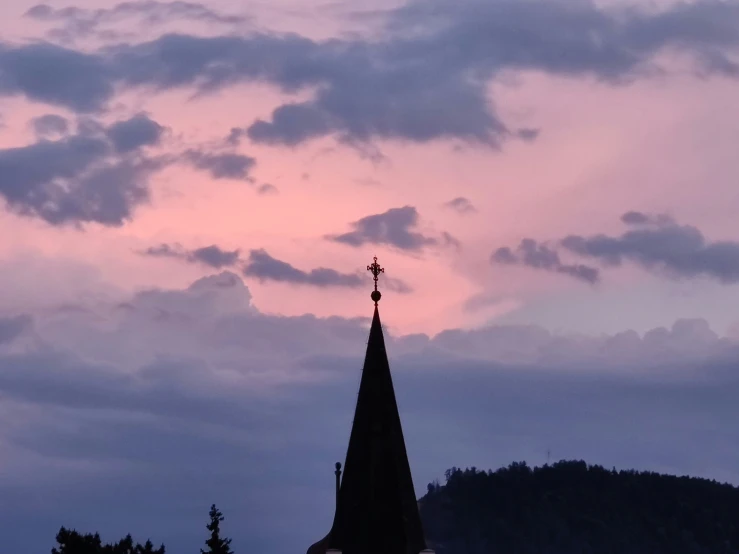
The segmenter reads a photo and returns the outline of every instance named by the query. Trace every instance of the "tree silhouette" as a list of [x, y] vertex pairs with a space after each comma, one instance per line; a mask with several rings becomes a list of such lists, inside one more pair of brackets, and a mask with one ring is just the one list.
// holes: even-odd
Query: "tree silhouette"
[[99, 534], [81, 534], [75, 530], [69, 530], [62, 527], [56, 537], [57, 547], [52, 548], [51, 554], [165, 554], [164, 544], [155, 550], [151, 541], [147, 540], [144, 545], [135, 544], [130, 534], [116, 543], [112, 544], [102, 544]]
[[446, 485], [430, 487], [419, 503], [428, 545], [439, 554], [485, 554], [500, 553], [533, 554], [739, 554], [739, 488], [703, 479], [662, 475], [653, 472], [617, 471], [579, 461], [563, 461], [533, 468], [521, 462], [493, 471], [452, 468], [446, 474]]
[[51, 549], [51, 554], [98, 554], [102, 552], [102, 543], [99, 534], [90, 534], [82, 535], [75, 530], [68, 530], [62, 527], [56, 536], [57, 546]]
[[216, 507], [214, 503], [209, 511], [210, 521], [207, 527], [211, 534], [209, 539], [205, 541], [208, 550], [200, 550], [201, 554], [234, 554], [230, 549], [231, 538], [221, 538], [220, 533], [220, 523], [225, 519], [222, 514]]

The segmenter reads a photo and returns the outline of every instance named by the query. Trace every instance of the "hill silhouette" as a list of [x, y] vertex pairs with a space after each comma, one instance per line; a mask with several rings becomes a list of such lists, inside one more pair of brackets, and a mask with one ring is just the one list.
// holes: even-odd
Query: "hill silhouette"
[[563, 461], [534, 469], [521, 462], [495, 471], [453, 468], [446, 472], [446, 485], [430, 484], [426, 495], [419, 501], [422, 518], [429, 545], [440, 554], [739, 554], [739, 488], [705, 479], [664, 475], [651, 472], [609, 470], [580, 461]]

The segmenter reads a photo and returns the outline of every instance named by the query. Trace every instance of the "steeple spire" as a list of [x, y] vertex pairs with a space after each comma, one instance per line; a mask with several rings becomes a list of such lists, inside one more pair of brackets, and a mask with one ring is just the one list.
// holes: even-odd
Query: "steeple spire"
[[418, 554], [427, 549], [419, 513], [388, 361], [378, 307], [381, 295], [377, 288], [378, 275], [384, 272], [375, 259], [368, 269], [373, 274], [375, 286], [371, 296], [375, 304], [352, 428], [332, 528], [326, 537], [309, 548], [308, 554], [332, 554], [338, 550], [343, 554]]

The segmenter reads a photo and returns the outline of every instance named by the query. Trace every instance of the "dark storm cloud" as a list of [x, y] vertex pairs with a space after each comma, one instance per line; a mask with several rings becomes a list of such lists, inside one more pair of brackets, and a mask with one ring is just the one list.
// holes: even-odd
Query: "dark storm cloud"
[[[19, 214], [38, 217], [53, 225], [72, 223], [96, 222], [106, 225], [119, 225], [130, 218], [134, 208], [148, 199], [148, 177], [163, 166], [164, 161], [137, 156], [129, 157], [116, 152], [115, 142], [108, 140], [105, 127], [93, 122], [82, 125], [76, 134], [66, 136], [55, 141], [41, 140], [26, 146], [0, 149], [0, 193], [9, 208]], [[107, 130], [125, 128], [128, 122], [116, 123]], [[129, 148], [131, 154], [136, 154], [135, 149]], [[128, 138], [130, 147], [131, 136], [124, 134]]]
[[143, 113], [124, 121], [116, 122], [107, 129], [107, 134], [116, 149], [119, 153], [127, 153], [145, 146], [155, 145], [159, 142], [164, 131], [163, 127]]
[[55, 114], [45, 114], [31, 120], [30, 124], [34, 131], [37, 137], [43, 137], [65, 135], [69, 132], [70, 127], [69, 122], [66, 118]]
[[296, 268], [290, 264], [272, 257], [264, 249], [250, 251], [248, 260], [244, 264], [243, 272], [245, 276], [254, 277], [262, 281], [272, 281], [315, 286], [320, 287], [347, 287], [354, 288], [367, 286], [367, 279], [359, 274], [341, 273], [333, 269], [321, 267], [306, 271]]
[[316, 90], [313, 99], [279, 105], [270, 117], [236, 129], [230, 140], [237, 141], [244, 133], [259, 143], [294, 145], [318, 136], [334, 135], [347, 144], [359, 145], [375, 138], [393, 138], [418, 142], [451, 138], [497, 146], [504, 140], [515, 136], [531, 140], [537, 134], [531, 129], [511, 129], [499, 118], [488, 100], [488, 82], [504, 70], [531, 70], [566, 76], [588, 76], [618, 84], [659, 70], [653, 58], [666, 48], [676, 48], [694, 57], [700, 73], [736, 76], [738, 67], [731, 57], [739, 44], [739, 4], [707, 1], [673, 5], [660, 11], [608, 10], [587, 1], [553, 0], [447, 1], [411, 2], [404, 7], [380, 15], [385, 28], [380, 40], [334, 39], [321, 42], [294, 35], [255, 33], [245, 36], [198, 37], [174, 33], [139, 44], [120, 44], [91, 53], [82, 53], [49, 44], [0, 47], [0, 94], [22, 94], [34, 100], [66, 106], [81, 112], [101, 109], [113, 95], [114, 85], [150, 87], [158, 91], [182, 86], [210, 92], [243, 81], [269, 82], [287, 93]]
[[143, 255], [154, 257], [165, 257], [179, 259], [192, 263], [200, 263], [218, 269], [224, 267], [232, 266], [239, 262], [240, 250], [225, 250], [216, 245], [212, 245], [191, 250], [187, 250], [178, 244], [171, 245], [166, 243], [154, 247], [150, 247], [140, 253]]
[[401, 250], [414, 251], [420, 250], [426, 246], [436, 245], [439, 241], [435, 238], [426, 236], [414, 230], [418, 223], [418, 213], [415, 207], [407, 206], [399, 208], [392, 208], [383, 213], [367, 216], [351, 224], [353, 230], [347, 233], [327, 236], [327, 239], [352, 246], [357, 247], [367, 244], [383, 244], [393, 246]]
[[528, 267], [563, 274], [593, 284], [597, 283], [599, 279], [599, 269], [580, 264], [563, 264], [558, 253], [546, 245], [529, 238], [522, 240], [514, 252], [510, 247], [500, 247], [491, 255], [491, 262], [500, 264], [513, 265], [520, 265]]
[[603, 234], [588, 236], [571, 235], [561, 240], [561, 245], [572, 253], [597, 260], [607, 265], [616, 266], [628, 261], [647, 269], [675, 278], [686, 278], [705, 276], [726, 284], [739, 282], [739, 242], [727, 240], [721, 241], [710, 241], [694, 226], [677, 224], [665, 215], [650, 215], [630, 212], [622, 216], [622, 221], [633, 226], [639, 224], [639, 228], [629, 230], [619, 236], [608, 236]]
[[250, 180], [249, 173], [256, 163], [254, 158], [242, 154], [232, 153], [212, 153], [195, 150], [190, 150], [185, 153], [184, 158], [196, 168], [202, 170], [206, 171], [215, 179], [223, 179]]
[[473, 213], [477, 211], [473, 204], [472, 204], [470, 200], [464, 197], [457, 197], [445, 203], [444, 206], [454, 210], [461, 214], [466, 214]]

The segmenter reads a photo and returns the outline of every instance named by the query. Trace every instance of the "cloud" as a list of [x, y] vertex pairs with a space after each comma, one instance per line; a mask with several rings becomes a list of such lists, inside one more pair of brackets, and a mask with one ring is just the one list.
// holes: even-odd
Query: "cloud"
[[264, 250], [251, 250], [248, 260], [244, 263], [243, 274], [250, 277], [255, 277], [261, 281], [271, 281], [314, 286], [319, 287], [346, 287], [355, 288], [367, 286], [367, 279], [356, 273], [341, 273], [333, 269], [320, 267], [306, 271], [298, 269], [286, 262], [277, 259], [271, 256]]
[[[4, 546], [22, 554], [48, 549], [60, 524], [101, 533], [105, 541], [129, 533], [164, 543], [174, 552], [202, 542], [208, 506], [215, 500], [225, 512], [224, 530], [241, 549], [275, 553], [304, 548], [319, 537], [333, 511], [333, 465], [345, 452], [368, 329], [368, 318], [269, 315], [255, 308], [249, 291], [237, 274], [226, 272], [204, 278], [183, 289], [151, 289], [125, 297], [126, 309], [88, 299], [87, 310], [34, 314], [36, 341], [23, 350], [0, 352], [0, 411], [7, 422], [0, 431], [3, 466], [1, 519], [5, 523]], [[518, 459], [543, 464], [548, 449], [557, 458], [582, 458], [609, 466], [691, 474], [739, 482], [731, 453], [736, 453], [737, 345], [717, 336], [703, 320], [686, 320], [640, 335], [632, 331], [595, 337], [558, 335], [536, 326], [491, 326], [471, 330], [451, 329], [436, 336], [385, 334], [417, 492], [451, 466], [497, 467]], [[285, 531], [284, 518], [297, 522]], [[101, 503], [112, 507], [101, 513]]]
[[230, 131], [228, 135], [225, 140], [226, 144], [233, 146], [239, 146], [242, 138], [246, 133], [245, 129], [233, 127]]
[[438, 240], [432, 237], [428, 237], [412, 230], [418, 225], [418, 213], [415, 207], [409, 206], [398, 208], [392, 208], [383, 213], [367, 216], [351, 224], [353, 231], [338, 235], [328, 235], [326, 239], [356, 247], [368, 244], [389, 245], [405, 251], [418, 251], [425, 247], [438, 244]]
[[384, 290], [388, 290], [402, 294], [408, 294], [414, 291], [413, 287], [401, 279], [396, 278], [389, 276], [383, 276], [381, 288]]
[[244, 16], [222, 14], [207, 7], [203, 4], [183, 1], [160, 2], [155, 0], [139, 0], [141, 1], [122, 2], [110, 8], [88, 9], [72, 6], [61, 8], [55, 8], [46, 4], [37, 4], [25, 12], [24, 16], [38, 21], [59, 23], [62, 25], [51, 30], [49, 35], [55, 39], [72, 42], [78, 39], [93, 36], [100, 38], [116, 37], [118, 33], [99, 31], [100, 26], [108, 24], [117, 24], [130, 19], [137, 19], [138, 25], [147, 27], [167, 23], [173, 20], [187, 20], [211, 24], [244, 25], [249, 19]]
[[619, 236], [609, 236], [602, 234], [590, 236], [569, 235], [561, 241], [562, 247], [575, 254], [596, 260], [606, 265], [617, 266], [629, 261], [649, 270], [674, 278], [687, 278], [705, 276], [726, 284], [739, 283], [739, 242], [726, 240], [722, 241], [708, 241], [697, 227], [677, 224], [666, 215], [648, 215], [629, 211], [621, 217], [623, 222], [639, 228], [629, 230]]
[[[335, 134], [345, 141], [365, 141], [375, 138], [408, 140], [416, 142], [454, 138], [498, 147], [505, 139], [515, 137], [531, 141], [537, 137], [538, 129], [509, 130], [486, 98], [486, 83], [506, 69], [539, 71], [568, 76], [591, 76], [614, 83], [626, 81], [654, 69], [653, 55], [671, 46], [695, 55], [704, 71], [736, 76], [737, 66], [726, 53], [739, 45], [739, 8], [725, 3], [698, 2], [651, 14], [602, 9], [589, 2], [505, 0], [493, 3], [480, 1], [444, 1], [412, 2], [383, 14], [389, 39], [374, 46], [366, 43], [347, 45], [333, 66], [310, 66], [322, 84], [314, 99], [299, 103], [287, 103], [274, 109], [270, 120], [257, 120], [247, 130], [252, 141], [292, 146], [315, 137]], [[458, 45], [451, 52], [448, 45]]]
[[558, 253], [547, 246], [539, 243], [535, 240], [530, 238], [524, 238], [514, 252], [510, 247], [499, 247], [491, 256], [491, 263], [510, 265], [520, 265], [528, 267], [562, 274], [593, 284], [599, 282], [599, 269], [580, 264], [562, 264]]
[[195, 150], [189, 150], [184, 154], [185, 159], [198, 169], [208, 171], [213, 179], [226, 179], [245, 180], [250, 181], [249, 173], [256, 163], [255, 159], [245, 155], [233, 153], [211, 153]]
[[[668, 49], [690, 54], [700, 73], [739, 76], [738, 64], [732, 58], [739, 45], [739, 5], [706, 1], [678, 4], [652, 11], [601, 8], [588, 1], [503, 0], [494, 2], [434, 0], [430, 2], [413, 2], [373, 18], [381, 23], [377, 40], [339, 39], [316, 41], [295, 34], [251, 33], [245, 36], [200, 37], [182, 34], [168, 34], [147, 42], [122, 43], [87, 54], [50, 44], [0, 45], [0, 95], [22, 94], [33, 100], [64, 106], [83, 113], [103, 109], [117, 88], [140, 87], [161, 91], [185, 86], [202, 92], [215, 91], [240, 82], [267, 82], [289, 94], [315, 90], [312, 99], [286, 102], [268, 116], [243, 127], [236, 127], [230, 138], [235, 143], [246, 133], [253, 142], [293, 146], [317, 137], [335, 135], [341, 142], [363, 148], [373, 139], [394, 139], [417, 142], [453, 139], [497, 147], [508, 138], [535, 139], [534, 129], [510, 130], [488, 99], [488, 83], [506, 71], [530, 70], [571, 77], [593, 77], [616, 85], [661, 71], [655, 57]], [[33, 9], [37, 17], [59, 13], [51, 8]], [[159, 11], [164, 4], [145, 3]], [[198, 11], [188, 3], [184, 11]]]
[[268, 183], [264, 183], [258, 187], [257, 192], [262, 195], [275, 195], [279, 193], [278, 189], [273, 185]]
[[9, 343], [28, 329], [29, 329], [32, 323], [32, 318], [26, 314], [10, 317], [6, 317], [0, 316], [0, 344]]
[[466, 214], [473, 213], [477, 211], [473, 204], [472, 204], [470, 200], [464, 197], [457, 197], [445, 203], [444, 206], [448, 208], [456, 211], [461, 214]]
[[64, 117], [54, 114], [46, 114], [32, 119], [30, 123], [37, 137], [42, 138], [53, 136], [62, 136], [67, 135], [70, 129], [69, 121]]
[[522, 140], [527, 142], [531, 142], [537, 139], [540, 133], [540, 129], [532, 129], [528, 128], [526, 129], [521, 129], [516, 132], [517, 136]]
[[191, 252], [191, 256], [196, 260], [200, 261], [212, 267], [217, 268], [234, 265], [239, 259], [239, 250], [227, 251], [221, 249], [215, 245], [208, 246], [196, 249]]
[[165, 129], [156, 122], [149, 118], [146, 114], [140, 113], [127, 120], [116, 122], [107, 129], [107, 134], [118, 153], [125, 153], [133, 151], [145, 146], [150, 146], [158, 144]]
[[445, 231], [441, 235], [441, 241], [445, 246], [449, 246], [459, 250], [463, 247], [461, 243], [456, 237]]
[[308, 103], [303, 104], [288, 104], [278, 107], [272, 114], [271, 121], [257, 120], [247, 130], [248, 137], [254, 142], [275, 145], [283, 145], [294, 146], [315, 137], [327, 135], [335, 130], [330, 121], [330, 116]]
[[[305, 285], [323, 288], [333, 287], [359, 288], [368, 286], [367, 277], [361, 273], [343, 273], [331, 268], [319, 267], [307, 271], [299, 269], [284, 261], [274, 258], [263, 249], [251, 250], [247, 260], [241, 259], [239, 250], [225, 250], [215, 245], [189, 250], [177, 243], [173, 244], [164, 243], [138, 252], [144, 256], [170, 258], [220, 269], [226, 267], [239, 267], [245, 277], [253, 277], [262, 282], [278, 282], [299, 285]], [[412, 292], [412, 288], [400, 279], [388, 279], [383, 281], [386, 288], [402, 294]]]
[[68, 21], [81, 22], [86, 20], [91, 26], [107, 20], [116, 20], [133, 15], [144, 16], [148, 24], [161, 23], [174, 18], [181, 19], [191, 19], [213, 23], [239, 24], [249, 20], [245, 17], [237, 15], [223, 15], [199, 3], [181, 1], [161, 2], [154, 0], [142, 0], [136, 1], [119, 3], [110, 8], [95, 9], [93, 10], [76, 7], [54, 8], [46, 4], [37, 4], [26, 11], [25, 17], [45, 21]]
[[637, 226], [644, 225], [668, 225], [674, 222], [672, 218], [665, 214], [647, 214], [635, 211], [630, 211], [625, 213], [621, 216], [621, 220], [624, 224]]
[[120, 129], [126, 129], [131, 120], [116, 123], [106, 129], [96, 122], [83, 123], [77, 133], [53, 141], [43, 140], [25, 146], [0, 149], [0, 194], [5, 200], [9, 209], [21, 215], [37, 217], [53, 225], [92, 222], [115, 226], [131, 218], [134, 208], [148, 199], [148, 177], [166, 164], [163, 159], [141, 157], [130, 141], [125, 152], [117, 151], [116, 142], [108, 139], [107, 132], [121, 140]]
[[179, 244], [173, 245], [164, 243], [157, 246], [147, 248], [146, 250], [139, 252], [143, 255], [154, 257], [164, 257], [179, 258], [184, 256], [185, 252]]
[[231, 251], [222, 249], [216, 245], [212, 245], [191, 250], [184, 249], [181, 245], [177, 244], [172, 245], [164, 243], [157, 246], [148, 248], [140, 253], [145, 256], [158, 257], [164, 257], [178, 259], [193, 263], [200, 263], [218, 269], [225, 267], [233, 266], [239, 262], [240, 257], [240, 253], [239, 249]]
[[[739, 283], [739, 242], [730, 240], [710, 241], [694, 226], [678, 224], [673, 218], [665, 214], [647, 214], [636, 211], [628, 211], [621, 216], [621, 220], [630, 229], [618, 236], [599, 234], [588, 236], [570, 235], [558, 241], [558, 245], [569, 253], [596, 261], [606, 267], [617, 267], [629, 261], [644, 269], [672, 279], [683, 279], [703, 276], [725, 284]], [[599, 280], [600, 269], [580, 264], [562, 264], [557, 250], [529, 238], [522, 240], [515, 252], [508, 247], [499, 248], [492, 254], [491, 261], [495, 263], [521, 265], [565, 274], [593, 284]]]
[[103, 56], [93, 53], [86, 53], [47, 43], [34, 43], [13, 47], [0, 43], [0, 96], [25, 95], [29, 100], [66, 107], [79, 113], [89, 113], [101, 110], [112, 96], [115, 89], [116, 78]]

